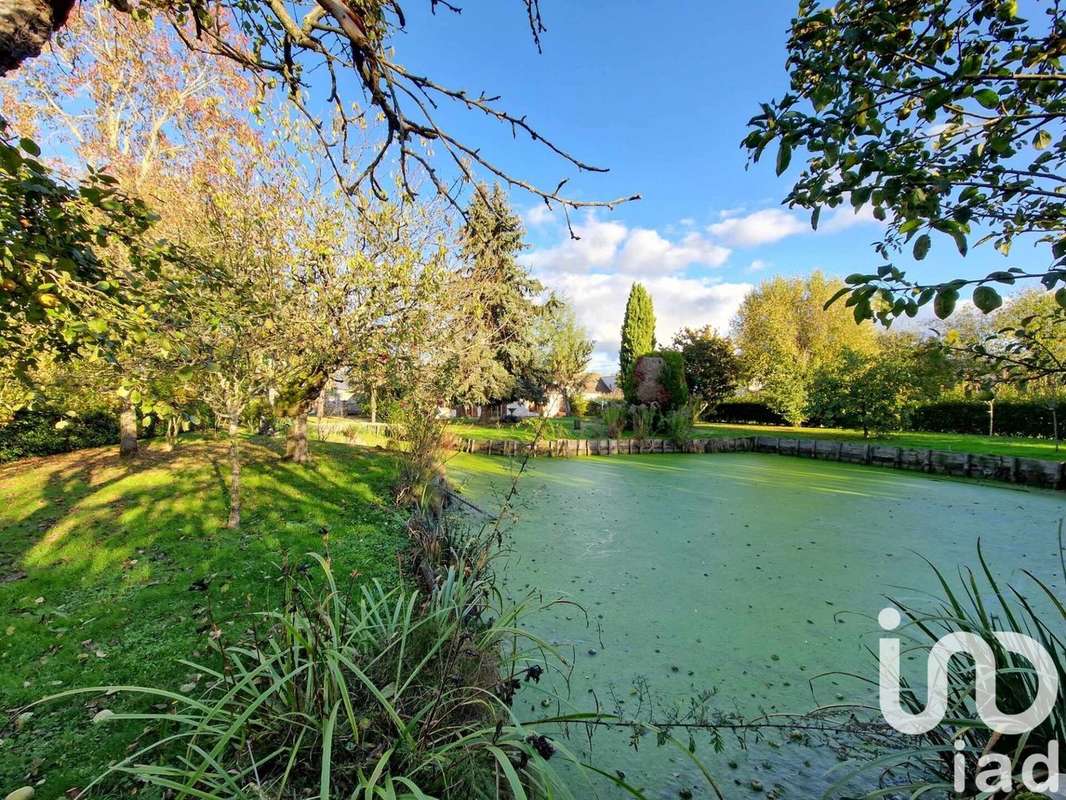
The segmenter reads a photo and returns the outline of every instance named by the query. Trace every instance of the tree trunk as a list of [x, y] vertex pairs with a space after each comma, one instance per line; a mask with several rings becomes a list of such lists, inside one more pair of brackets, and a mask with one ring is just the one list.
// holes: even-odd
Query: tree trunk
[[229, 498], [230, 504], [227, 528], [232, 529], [239, 527], [241, 506], [240, 499], [240, 481], [241, 473], [239, 449], [238, 428], [236, 421], [231, 420], [229, 427], [229, 445], [230, 473], [231, 477]]
[[1055, 444], [1055, 449], [1058, 453], [1060, 444], [1059, 430], [1057, 416], [1057, 406], [1052, 406], [1051, 411], [1052, 411], [1053, 433]]
[[377, 411], [377, 387], [371, 384], [369, 397], [370, 411], [370, 419], [371, 423], [376, 423]]
[[285, 458], [299, 464], [305, 464], [308, 460], [309, 452], [307, 436], [307, 414], [305, 410], [294, 417], [292, 427], [286, 441], [286, 449]]
[[26, 60], [37, 56], [55, 33], [66, 21], [68, 15], [74, 4], [73, 0], [3, 0], [0, 4], [0, 76], [16, 69]]
[[166, 448], [168, 451], [173, 450], [176, 445], [179, 429], [179, 421], [175, 418], [171, 418], [167, 420], [165, 438], [166, 444]]
[[326, 403], [325, 392], [323, 391], [318, 397], [316, 403], [316, 415], [320, 423], [325, 415], [326, 409]]
[[127, 400], [124, 404], [119, 416], [120, 456], [124, 458], [131, 458], [137, 455], [138, 451], [136, 412], [131, 404]]
[[994, 433], [994, 400], [992, 401], [988, 401], [989, 425], [989, 437], [993, 437]]

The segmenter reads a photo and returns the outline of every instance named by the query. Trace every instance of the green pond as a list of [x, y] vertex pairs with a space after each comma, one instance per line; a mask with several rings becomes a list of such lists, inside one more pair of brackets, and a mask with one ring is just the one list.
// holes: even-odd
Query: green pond
[[[636, 712], [638, 683], [663, 702], [714, 690], [711, 707], [750, 718], [764, 712], [804, 712], [826, 704], [860, 702], [876, 706], [876, 690], [853, 679], [823, 673], [850, 672], [876, 677], [876, 613], [892, 598], [926, 603], [936, 581], [921, 555], [949, 572], [977, 563], [977, 541], [1001, 578], [1020, 582], [1025, 567], [1063, 595], [1056, 529], [1066, 510], [1063, 494], [866, 467], [759, 454], [721, 454], [710, 456], [662, 455], [533, 460], [519, 483], [516, 520], [509, 526], [502, 585], [510, 598], [568, 599], [580, 605], [562, 604], [526, 618], [527, 626], [575, 661], [570, 681], [554, 685], [569, 694], [570, 709], [614, 708], [613, 695]], [[741, 745], [726, 736], [724, 752], [716, 753], [698, 736], [697, 752], [727, 797], [818, 797], [848, 770], [831, 748], [774, 737]], [[693, 765], [678, 751], [644, 739], [635, 753], [623, 732], [596, 732], [591, 741], [596, 764], [620, 772], [650, 797], [713, 797]], [[495, 510], [517, 464], [501, 457], [461, 455], [449, 462], [449, 474], [467, 498], [487, 510]], [[521, 693], [514, 709], [527, 721], [556, 710], [540, 708], [535, 688]], [[617, 797], [621, 792], [599, 779], [580, 791], [579, 796]], [[584, 730], [572, 729], [566, 745], [581, 756], [590, 753]]]

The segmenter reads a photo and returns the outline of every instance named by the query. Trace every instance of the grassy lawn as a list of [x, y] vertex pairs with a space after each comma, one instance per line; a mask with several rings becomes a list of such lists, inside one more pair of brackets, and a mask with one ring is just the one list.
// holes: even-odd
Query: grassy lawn
[[[459, 420], [449, 424], [449, 429], [454, 435], [465, 438], [492, 440], [515, 440], [525, 442], [532, 442], [535, 436], [539, 419], [533, 418], [523, 423], [495, 423], [483, 424], [469, 420]], [[549, 420], [544, 432], [544, 438], [551, 439], [570, 438], [575, 439], [606, 437], [606, 429], [601, 420], [595, 417], [586, 417], [581, 420], [582, 430], [574, 430], [574, 417], [560, 417]]]
[[1066, 460], [1066, 447], [1056, 451], [1054, 441], [1031, 438], [987, 436], [920, 432], [904, 432], [864, 439], [862, 431], [847, 429], [744, 425], [733, 425], [714, 423], [700, 423], [693, 434], [698, 438], [760, 435], [790, 438], [805, 438], [868, 442], [878, 444], [980, 454], [1012, 456], [1058, 460]]
[[[807, 438], [852, 441], [867, 441], [871, 443], [949, 451], [1061, 460], [1066, 459], [1066, 446], [1056, 451], [1054, 442], [1041, 439], [915, 432], [900, 433], [866, 439], [860, 430], [701, 423], [694, 430], [694, 438], [701, 438], [763, 435], [791, 438]], [[536, 419], [524, 424], [482, 424], [466, 421], [452, 423], [449, 430], [463, 438], [530, 441], [534, 438]], [[551, 425], [546, 431], [546, 438], [606, 438], [606, 426], [597, 418], [583, 418], [580, 430], [574, 430], [573, 417], [561, 417], [550, 421]], [[624, 436], [632, 436], [627, 431]]]
[[[389, 492], [394, 466], [386, 455], [341, 445], [313, 442], [314, 463], [302, 467], [278, 460], [279, 443], [250, 439], [244, 447], [243, 523], [239, 531], [225, 530], [228, 470], [224, 443], [191, 439], [170, 453], [153, 444], [132, 465], [119, 461], [116, 448], [89, 450], [0, 466], [0, 693], [5, 712], [50, 694], [75, 687], [108, 684], [143, 684], [175, 688], [198, 679], [178, 658], [209, 659], [208, 637], [216, 624], [228, 637], [239, 631], [234, 620], [247, 609], [275, 608], [280, 594], [279, 567], [283, 561], [303, 562], [305, 553], [329, 548], [338, 577], [357, 571], [365, 580], [397, 581], [397, 553], [405, 544], [402, 513], [392, 507]], [[107, 697], [86, 696], [34, 709], [32, 717], [0, 729], [0, 795], [43, 779], [37, 797], [53, 798], [85, 783], [122, 754], [144, 728], [132, 723], [92, 727], [91, 718], [110, 703]]]

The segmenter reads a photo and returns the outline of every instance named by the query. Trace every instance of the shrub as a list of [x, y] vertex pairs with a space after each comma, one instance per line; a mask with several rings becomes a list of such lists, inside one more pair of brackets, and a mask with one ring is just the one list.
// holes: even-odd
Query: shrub
[[770, 408], [767, 404], [755, 401], [731, 401], [721, 403], [714, 407], [707, 417], [712, 421], [727, 423], [746, 424], [782, 425], [788, 424], [784, 417]]
[[670, 412], [665, 416], [665, 426], [667, 435], [677, 448], [683, 448], [692, 437], [693, 423], [693, 412], [689, 406], [685, 405]]
[[[166, 703], [167, 710], [149, 713], [157, 737], [111, 767], [83, 792], [116, 776], [124, 776], [182, 797], [254, 800], [265, 798], [489, 797], [502, 780], [504, 797], [557, 796], [563, 785], [548, 762], [556, 750], [551, 740], [517, 723], [509, 709], [515, 693], [524, 682], [539, 681], [543, 669], [534, 657], [542, 652], [515, 625], [519, 610], [494, 606], [491, 584], [468, 575], [468, 565], [455, 564], [427, 599], [412, 590], [338, 588], [327, 559], [312, 553], [326, 579], [321, 587], [289, 576], [282, 609], [258, 614], [241, 641], [227, 645], [217, 636], [220, 667], [190, 663], [191, 668], [206, 677], [205, 686], [178, 691], [136, 687], [98, 687], [62, 693], [48, 700], [85, 694], [120, 693]], [[145, 714], [99, 713], [96, 721], [145, 720]]]
[[655, 414], [655, 407], [648, 405], [640, 405], [631, 407], [630, 411], [634, 436], [639, 441], [644, 441], [650, 436], [654, 428]]
[[[944, 433], [987, 434], [989, 429], [989, 407], [987, 403], [975, 400], [963, 400], [932, 403], [918, 406], [910, 415], [910, 427], [915, 430]], [[994, 404], [994, 431], [997, 435], [1052, 438], [1054, 434], [1052, 410], [1047, 403], [1040, 401], [999, 401]]]
[[90, 412], [77, 417], [68, 417], [52, 409], [20, 410], [9, 423], [0, 429], [0, 463], [28, 457], [52, 455], [89, 447], [103, 446], [118, 443], [118, 425], [115, 416], [104, 411]]
[[589, 401], [583, 394], [576, 394], [569, 398], [570, 414], [579, 417], [587, 415], [589, 408]]
[[602, 417], [607, 429], [607, 434], [609, 438], [618, 438], [624, 429], [626, 421], [626, 406], [621, 403], [614, 402], [603, 404]]
[[414, 504], [424, 512], [438, 509], [443, 501], [439, 494], [443, 484], [443, 466], [447, 421], [437, 416], [435, 402], [414, 393], [402, 401], [391, 404], [388, 411], [388, 436], [393, 446], [399, 453], [399, 471], [395, 490], [398, 501], [403, 504]]

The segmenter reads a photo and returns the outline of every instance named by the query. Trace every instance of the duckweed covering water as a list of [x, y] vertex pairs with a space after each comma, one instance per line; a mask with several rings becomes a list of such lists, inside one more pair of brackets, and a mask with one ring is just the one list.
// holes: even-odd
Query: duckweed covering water
[[[503, 585], [517, 599], [534, 589], [546, 598], [565, 597], [582, 604], [589, 617], [567, 605], [529, 619], [532, 628], [576, 657], [570, 695], [575, 709], [592, 710], [596, 698], [609, 707], [611, 691], [633, 706], [631, 687], [645, 677], [652, 692], [673, 699], [715, 689], [714, 707], [751, 716], [766, 712], [804, 712], [823, 704], [856, 701], [877, 705], [874, 690], [842, 677], [812, 677], [837, 670], [876, 675], [876, 666], [865, 647], [876, 646], [876, 615], [886, 596], [918, 602], [936, 587], [922, 555], [950, 572], [960, 565], [975, 565], [977, 539], [1001, 577], [1011, 580], [1025, 567], [1062, 593], [1055, 532], [1066, 509], [1062, 494], [927, 477], [864, 467], [751, 454], [725, 454], [713, 457], [665, 456], [537, 460], [520, 483], [519, 521], [512, 527]], [[827, 749], [774, 741], [742, 749], [727, 736], [725, 753], [715, 754], [697, 737], [698, 751], [728, 797], [817, 797], [836, 778], [837, 758]], [[651, 797], [708, 796], [695, 770], [677, 753], [646, 740], [635, 753], [622, 734], [597, 734], [592, 742], [597, 763], [621, 771]], [[508, 462], [499, 457], [459, 456], [448, 467], [469, 498], [488, 509], [510, 480]], [[529, 699], [518, 710], [530, 718], [544, 712]], [[569, 746], [587, 753], [583, 732], [577, 731]]]

